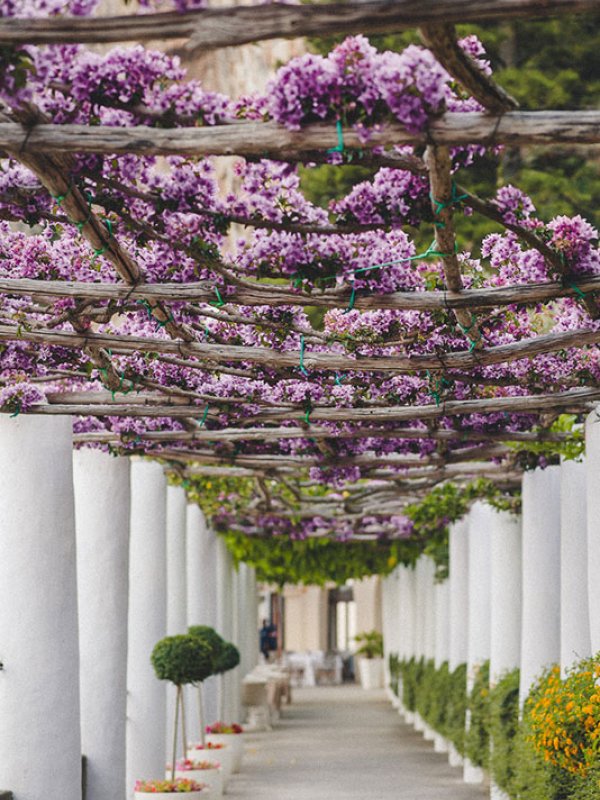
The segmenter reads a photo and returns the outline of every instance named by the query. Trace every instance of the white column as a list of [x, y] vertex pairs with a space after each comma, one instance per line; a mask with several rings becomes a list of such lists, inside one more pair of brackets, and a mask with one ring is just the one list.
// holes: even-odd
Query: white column
[[[450, 588], [449, 579], [435, 584], [435, 644], [435, 663], [436, 669], [440, 669], [443, 664], [449, 660], [449, 608]], [[444, 736], [436, 732], [434, 739], [434, 750], [437, 752], [448, 752], [448, 743]]]
[[151, 779], [164, 777], [166, 729], [166, 685], [157, 679], [150, 661], [153, 646], [166, 635], [166, 480], [160, 464], [145, 460], [133, 460], [131, 467], [131, 501], [129, 631], [127, 729], [127, 797], [131, 793], [136, 779]]
[[[187, 626], [200, 625], [207, 625], [218, 630], [217, 611], [217, 576], [216, 537], [208, 528], [203, 513], [196, 504], [188, 504], [186, 529], [187, 543]], [[203, 685], [204, 708], [206, 720], [212, 724], [218, 717], [217, 692], [218, 679], [213, 677], [205, 681]], [[197, 715], [190, 706], [189, 723], [191, 738], [197, 740], [200, 735]]]
[[79, 667], [75, 527], [72, 464], [72, 437], [71, 418], [21, 415], [17, 420], [1, 414], [0, 420], [0, 628], [0, 759], [2, 763], [1, 788], [13, 791], [17, 800], [38, 800], [51, 797], [63, 800], [81, 800], [81, 747], [79, 717]]
[[[469, 553], [468, 544], [468, 523], [465, 518], [451, 525], [449, 535], [449, 635], [449, 669], [452, 673], [459, 665], [467, 662], [468, 650], [468, 629], [467, 625], [469, 601], [468, 594], [468, 557]], [[464, 762], [454, 746], [449, 744], [449, 763], [453, 766], [459, 766]]]
[[[416, 568], [410, 567], [401, 567], [400, 582], [402, 587], [401, 602], [400, 606], [402, 617], [400, 636], [401, 650], [401, 658], [406, 661], [416, 656], [417, 599], [417, 581]], [[414, 712], [401, 707], [401, 711], [404, 715], [406, 722], [410, 724], [414, 722], [415, 718]]]
[[520, 703], [524, 701], [532, 684], [544, 668], [560, 660], [560, 466], [525, 473], [523, 477], [523, 526], [522, 533], [523, 599], [521, 645]]
[[584, 462], [563, 461], [560, 468], [561, 490], [561, 534], [560, 538], [561, 590], [560, 606], [561, 620], [560, 640], [561, 644], [561, 667], [563, 672], [575, 662], [592, 654], [591, 648], [588, 597], [588, 582], [583, 578], [587, 575], [588, 559], [587, 551], [586, 474], [586, 467]]
[[[217, 544], [217, 630], [225, 640], [232, 641], [234, 634], [233, 619], [235, 606], [235, 598], [233, 574], [234, 570], [231, 556], [222, 537], [217, 537]], [[227, 720], [231, 718], [235, 711], [235, 700], [233, 696], [235, 689], [232, 672], [228, 672], [219, 680], [219, 709], [223, 712], [222, 716]]]
[[[491, 532], [491, 636], [490, 663], [490, 680], [492, 687], [507, 672], [519, 667], [520, 659], [521, 604], [522, 590], [521, 547], [521, 518], [506, 512], [497, 512], [492, 519]], [[491, 789], [491, 800], [508, 800], [506, 794], [492, 782]]]
[[[468, 609], [467, 690], [471, 692], [478, 669], [490, 656], [491, 638], [491, 596], [490, 592], [491, 574], [491, 530], [496, 512], [487, 504], [477, 502], [471, 508], [468, 519], [469, 531], [468, 578], [469, 611]], [[463, 778], [466, 783], [481, 783], [484, 778], [483, 770], [465, 759]], [[470, 724], [468, 711], [466, 725]]]
[[[186, 551], [186, 511], [187, 501], [184, 488], [168, 485], [166, 491], [166, 629], [168, 636], [187, 633]], [[167, 760], [172, 759], [172, 743], [176, 696], [176, 687], [168, 682], [167, 686], [166, 729], [166, 752]], [[193, 711], [189, 687], [184, 687], [184, 696], [186, 712], [186, 731], [188, 726], [187, 721]]]
[[122, 797], [126, 789], [126, 774], [127, 632], [129, 568], [130, 466], [128, 458], [117, 458], [99, 450], [86, 448], [73, 453], [77, 541], [77, 571], [79, 608], [81, 721], [82, 751], [86, 758], [86, 800], [104, 800], [108, 797]]
[[187, 585], [186, 562], [186, 513], [187, 503], [185, 491], [180, 487], [168, 486], [166, 500], [166, 553], [167, 575], [167, 635], [185, 634], [187, 630]]
[[587, 417], [586, 425], [587, 517], [587, 551], [588, 563], [587, 567], [591, 649], [592, 653], [600, 652], [600, 593], [598, 589], [598, 577], [600, 573], [600, 406]]

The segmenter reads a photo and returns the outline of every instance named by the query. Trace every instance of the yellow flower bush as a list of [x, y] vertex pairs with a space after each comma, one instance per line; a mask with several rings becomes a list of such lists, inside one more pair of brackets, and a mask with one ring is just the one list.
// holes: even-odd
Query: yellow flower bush
[[555, 666], [544, 674], [527, 699], [525, 709], [530, 731], [529, 740], [548, 763], [562, 768], [575, 775], [585, 778], [593, 766], [597, 766], [600, 749], [600, 653], [596, 657], [582, 661], [569, 671], [565, 678], [561, 678], [559, 666]]

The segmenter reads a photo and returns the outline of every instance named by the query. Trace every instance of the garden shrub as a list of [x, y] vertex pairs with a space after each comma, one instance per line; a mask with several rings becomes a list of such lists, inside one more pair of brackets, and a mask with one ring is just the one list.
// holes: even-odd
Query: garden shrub
[[466, 688], [467, 668], [466, 664], [462, 664], [449, 674], [448, 693], [446, 704], [446, 716], [444, 728], [441, 732], [454, 746], [460, 754], [464, 756], [465, 738], [465, 721], [467, 706], [467, 692]]
[[489, 670], [490, 664], [488, 660], [479, 665], [476, 669], [472, 688], [468, 698], [468, 710], [470, 719], [468, 729], [465, 733], [465, 754], [474, 765], [488, 770], [489, 764], [490, 740], [489, 732], [490, 710]]
[[519, 727], [519, 692], [520, 670], [515, 669], [504, 674], [490, 690], [489, 714], [490, 716], [489, 725], [491, 744], [490, 769], [496, 783], [503, 791], [508, 792], [515, 775], [515, 740]]

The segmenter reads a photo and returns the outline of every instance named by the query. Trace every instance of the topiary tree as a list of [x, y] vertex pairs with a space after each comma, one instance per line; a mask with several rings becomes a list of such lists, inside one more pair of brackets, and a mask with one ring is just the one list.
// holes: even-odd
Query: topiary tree
[[184, 698], [181, 686], [187, 684], [199, 684], [213, 673], [213, 656], [211, 650], [203, 639], [188, 634], [165, 637], [156, 644], [151, 655], [151, 662], [157, 676], [161, 680], [168, 680], [176, 686], [176, 699], [173, 740], [173, 751], [171, 779], [175, 780], [175, 772], [179, 710], [181, 706], [183, 756], [185, 759], [186, 743]]
[[220, 704], [219, 715], [222, 720], [224, 714], [224, 682], [223, 677], [224, 673], [233, 669], [239, 665], [240, 661], [240, 653], [237, 647], [232, 643], [225, 641], [217, 661], [215, 671], [217, 675], [221, 676], [221, 681]]
[[[211, 653], [211, 674], [207, 676], [219, 674], [218, 666], [224, 647], [227, 643], [212, 627], [205, 625], [194, 625], [188, 627], [188, 633], [204, 643]], [[201, 742], [203, 746], [205, 743], [204, 707], [202, 687], [200, 683], [198, 686], [198, 711]]]
[[220, 675], [237, 667], [240, 662], [240, 653], [237, 647], [232, 642], [224, 642], [222, 649], [216, 662], [215, 669], [216, 674]]

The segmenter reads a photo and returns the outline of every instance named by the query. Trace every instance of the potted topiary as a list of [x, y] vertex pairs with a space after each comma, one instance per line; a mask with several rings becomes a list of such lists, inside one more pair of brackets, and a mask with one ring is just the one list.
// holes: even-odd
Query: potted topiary
[[[209, 650], [211, 655], [211, 671], [210, 675], [216, 675], [220, 657], [223, 649], [226, 643], [218, 633], [212, 627], [204, 625], [195, 625], [188, 628], [188, 634], [197, 638], [204, 643]], [[204, 708], [202, 687], [200, 683], [198, 686], [198, 704], [199, 726], [201, 741], [201, 745], [205, 746], [205, 731]]]
[[383, 637], [381, 633], [375, 630], [360, 633], [355, 636], [355, 640], [360, 646], [355, 654], [362, 657], [359, 661], [359, 670], [361, 686], [365, 689], [375, 689], [383, 687]]
[[[169, 794], [184, 792], [199, 797], [205, 787], [193, 781], [181, 782], [176, 780], [177, 736], [181, 708], [181, 724], [183, 752], [185, 758], [186, 748], [185, 715], [183, 685], [200, 683], [213, 672], [213, 661], [210, 649], [203, 641], [196, 637], [188, 635], [177, 635], [164, 638], [155, 645], [151, 657], [151, 661], [158, 679], [171, 681], [176, 686], [172, 763], [170, 781], [165, 782], [170, 788], [165, 789], [162, 781], [160, 788], [151, 788], [156, 782], [138, 782], [135, 791], [135, 797], [148, 793]], [[188, 785], [192, 784], [199, 788], [190, 789]]]

